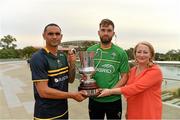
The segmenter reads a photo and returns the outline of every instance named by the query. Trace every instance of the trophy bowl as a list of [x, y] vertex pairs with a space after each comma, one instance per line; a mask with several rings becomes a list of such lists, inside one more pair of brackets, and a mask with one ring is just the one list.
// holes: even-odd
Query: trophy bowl
[[99, 87], [97, 85], [95, 80], [91, 78], [93, 77], [91, 76], [93, 76], [95, 72], [94, 63], [94, 57], [95, 53], [93, 52], [84, 51], [80, 51], [79, 53], [80, 63], [80, 67], [78, 68], [80, 75], [81, 73], [84, 77], [81, 79], [80, 84], [78, 88], [79, 92], [81, 90], [85, 90], [87, 94], [87, 96], [97, 96], [98, 94], [98, 89]]

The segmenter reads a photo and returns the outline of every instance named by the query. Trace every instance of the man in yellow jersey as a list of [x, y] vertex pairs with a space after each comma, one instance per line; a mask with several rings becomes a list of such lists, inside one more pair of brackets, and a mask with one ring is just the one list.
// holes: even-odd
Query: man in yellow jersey
[[71, 98], [79, 102], [85, 99], [82, 94], [84, 93], [80, 92], [68, 92], [68, 82], [72, 83], [74, 81], [75, 77], [75, 64], [76, 58], [75, 54], [71, 53], [70, 52], [68, 58], [66, 58], [65, 54], [61, 52], [58, 51], [58, 45], [60, 44], [62, 37], [61, 28], [56, 24], [52, 23], [50, 24], [49, 24], [44, 28], [43, 37], [46, 42], [46, 46], [38, 51], [34, 54], [33, 55], [30, 61], [30, 66], [32, 74], [33, 85], [34, 91], [35, 104], [34, 111], [34, 119], [68, 119], [68, 107], [67, 98]]

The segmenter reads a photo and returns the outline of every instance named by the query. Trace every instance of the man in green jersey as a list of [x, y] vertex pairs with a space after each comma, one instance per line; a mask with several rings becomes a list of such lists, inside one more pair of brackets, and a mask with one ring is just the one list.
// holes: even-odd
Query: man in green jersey
[[[99, 87], [102, 88], [110, 88], [122, 86], [126, 84], [128, 77], [129, 66], [128, 63], [128, 57], [125, 51], [121, 48], [115, 45], [111, 42], [114, 35], [115, 35], [114, 28], [114, 24], [111, 20], [107, 19], [103, 19], [100, 24], [98, 34], [100, 38], [100, 44], [96, 44], [90, 47], [87, 51], [94, 51], [95, 53], [94, 61], [96, 72], [94, 76], [94, 79]], [[100, 98], [96, 97], [90, 97], [89, 100], [89, 115], [90, 119], [104, 119], [105, 115], [107, 119], [121, 119], [122, 109], [122, 105], [121, 96], [119, 95], [111, 95], [113, 96], [108, 96]]]

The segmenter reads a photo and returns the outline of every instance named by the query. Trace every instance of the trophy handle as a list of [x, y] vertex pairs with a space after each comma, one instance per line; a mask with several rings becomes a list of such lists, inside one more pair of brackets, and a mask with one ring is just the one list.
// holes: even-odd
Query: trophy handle
[[100, 59], [96, 65], [95, 68], [95, 72], [97, 69], [97, 68], [99, 65], [102, 59], [102, 51], [99, 47], [96, 51], [96, 55], [97, 54], [99, 50], [100, 52]]

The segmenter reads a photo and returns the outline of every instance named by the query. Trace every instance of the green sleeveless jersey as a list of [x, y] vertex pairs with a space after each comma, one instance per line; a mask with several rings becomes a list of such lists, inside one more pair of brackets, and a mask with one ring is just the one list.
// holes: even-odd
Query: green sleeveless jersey
[[[121, 48], [113, 44], [112, 44], [111, 48], [107, 49], [102, 49], [100, 46], [100, 44], [95, 44], [87, 49], [87, 51], [93, 51], [95, 52], [94, 61], [94, 66], [96, 70], [96, 72], [93, 78], [96, 82], [99, 87], [102, 88], [112, 88], [117, 84], [120, 79], [120, 74], [123, 73], [127, 73], [129, 70], [128, 57], [125, 51]], [[99, 98], [93, 97], [94, 100], [100, 102], [112, 102], [117, 100], [121, 98], [121, 95], [110, 95], [112, 96], [108, 96]]]

